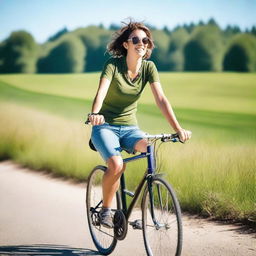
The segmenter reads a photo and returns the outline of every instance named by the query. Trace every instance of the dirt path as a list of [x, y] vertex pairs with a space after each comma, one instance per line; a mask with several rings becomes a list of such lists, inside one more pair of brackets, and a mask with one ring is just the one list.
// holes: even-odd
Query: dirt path
[[[0, 165], [0, 255], [98, 255], [92, 242], [89, 234], [85, 212], [85, 184], [76, 185], [69, 182], [51, 178], [45, 174], [39, 173], [22, 168], [10, 162], [2, 162]], [[241, 227], [232, 225], [225, 225], [191, 217], [183, 216], [184, 236], [183, 255], [192, 256], [196, 255], [205, 256], [229, 255], [246, 256], [256, 255], [256, 241], [255, 234], [247, 234], [243, 232]], [[130, 229], [126, 240], [118, 243], [117, 247], [112, 255], [124, 256], [129, 255], [145, 255], [143, 243], [142, 232]]]

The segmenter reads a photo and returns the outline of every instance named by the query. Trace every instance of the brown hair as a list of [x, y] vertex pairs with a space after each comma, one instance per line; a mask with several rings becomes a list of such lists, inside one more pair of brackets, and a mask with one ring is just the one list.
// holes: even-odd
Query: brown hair
[[127, 54], [127, 50], [124, 48], [123, 43], [127, 41], [130, 35], [133, 31], [138, 29], [144, 31], [149, 39], [149, 43], [147, 49], [147, 51], [143, 58], [146, 59], [150, 58], [152, 51], [155, 47], [153, 41], [152, 35], [150, 30], [143, 23], [130, 21], [128, 24], [123, 22], [126, 25], [123, 27], [118, 31], [114, 33], [112, 40], [107, 47], [107, 51], [114, 57], [119, 57], [128, 55]]

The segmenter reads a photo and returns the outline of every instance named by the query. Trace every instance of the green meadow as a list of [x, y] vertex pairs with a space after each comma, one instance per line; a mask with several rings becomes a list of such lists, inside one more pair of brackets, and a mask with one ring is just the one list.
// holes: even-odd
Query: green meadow
[[[256, 222], [256, 74], [240, 73], [160, 73], [163, 88], [174, 109], [177, 117], [183, 127], [194, 132], [191, 140], [183, 145], [179, 143], [165, 143], [159, 147], [158, 162], [159, 171], [166, 173], [166, 177], [176, 190], [183, 210], [220, 219], [227, 219]], [[0, 75], [0, 160], [9, 159], [37, 170], [46, 170], [56, 175], [84, 181], [93, 167], [98, 164], [104, 164], [99, 155], [88, 148], [88, 141], [90, 137], [91, 127], [83, 125], [91, 106], [92, 100], [97, 90], [99, 73], [83, 74], [49, 75]], [[149, 133], [168, 133], [172, 131], [156, 106], [148, 85], [140, 101], [138, 108], [138, 118], [140, 128]], [[141, 160], [128, 165], [126, 173], [128, 186], [134, 188], [145, 170], [145, 162]]]

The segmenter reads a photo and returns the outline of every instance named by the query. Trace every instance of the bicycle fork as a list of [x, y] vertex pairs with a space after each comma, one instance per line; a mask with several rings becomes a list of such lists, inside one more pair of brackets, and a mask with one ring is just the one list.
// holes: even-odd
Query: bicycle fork
[[153, 177], [158, 175], [156, 173], [155, 175], [156, 169], [156, 161], [154, 153], [154, 145], [150, 145], [147, 147], [148, 159], [148, 171], [147, 182], [149, 195], [150, 211], [151, 217], [154, 224], [157, 230], [163, 227], [164, 225], [161, 224], [156, 220], [154, 202], [154, 197], [157, 196], [159, 200], [159, 205], [161, 210], [163, 209], [162, 198], [161, 192], [158, 184], [156, 184], [157, 188], [156, 195], [154, 195], [153, 188], [152, 183], [153, 185]]
[[160, 210], [164, 209], [163, 208], [162, 197], [160, 189], [158, 185], [156, 185], [157, 190], [155, 191], [155, 195], [154, 193], [152, 183], [153, 177], [151, 176], [152, 177], [148, 177], [148, 183], [147, 181], [148, 187], [149, 197], [150, 211], [151, 217], [155, 227], [158, 231], [161, 228], [165, 227], [165, 225], [160, 223], [159, 222], [156, 218], [155, 213], [156, 206], [154, 205], [155, 199], [156, 197], [159, 201], [158, 202]]

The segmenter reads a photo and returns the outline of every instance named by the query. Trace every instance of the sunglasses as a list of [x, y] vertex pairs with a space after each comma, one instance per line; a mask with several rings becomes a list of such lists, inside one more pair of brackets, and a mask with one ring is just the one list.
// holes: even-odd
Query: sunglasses
[[131, 42], [135, 45], [139, 43], [140, 41], [141, 40], [143, 44], [148, 44], [150, 41], [151, 40], [147, 37], [145, 37], [141, 39], [139, 37], [135, 36], [133, 37], [128, 39], [127, 41], [133, 41]]

